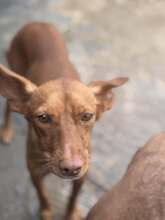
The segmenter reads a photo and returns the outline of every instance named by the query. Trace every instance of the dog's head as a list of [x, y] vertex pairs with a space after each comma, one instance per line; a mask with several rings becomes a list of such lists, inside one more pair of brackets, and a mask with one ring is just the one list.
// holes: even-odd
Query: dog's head
[[113, 100], [113, 96], [112, 89], [116, 87], [120, 86], [126, 82], [128, 78], [118, 78], [108, 81], [96, 81], [92, 82], [87, 86], [78, 81], [66, 79], [63, 78], [45, 83], [40, 86], [36, 86], [32, 82], [0, 65], [0, 94], [8, 99], [12, 110], [23, 114], [29, 124], [29, 132], [34, 136], [34, 140], [38, 143], [32, 146], [32, 151], [37, 153], [38, 157], [32, 158], [41, 164], [41, 169], [46, 170], [46, 172], [50, 172], [50, 171], [63, 178], [78, 178], [85, 174], [88, 168], [90, 153], [90, 137], [92, 128], [95, 122], [104, 111], [111, 109]]

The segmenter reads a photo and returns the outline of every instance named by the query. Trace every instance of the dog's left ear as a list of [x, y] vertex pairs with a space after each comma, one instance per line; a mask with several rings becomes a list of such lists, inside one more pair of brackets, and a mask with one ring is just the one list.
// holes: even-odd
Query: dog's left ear
[[92, 90], [96, 98], [97, 112], [97, 119], [100, 115], [100, 114], [112, 108], [113, 101], [114, 97], [114, 95], [112, 91], [115, 88], [120, 86], [124, 84], [128, 81], [128, 78], [126, 77], [120, 77], [107, 81], [93, 81], [88, 85]]
[[33, 84], [33, 83], [22, 76], [12, 71], [0, 64], [0, 95], [1, 95], [8, 99], [10, 106], [12, 110], [18, 112], [23, 113], [25, 106], [26, 101], [29, 99], [32, 93], [37, 87], [37, 86]]

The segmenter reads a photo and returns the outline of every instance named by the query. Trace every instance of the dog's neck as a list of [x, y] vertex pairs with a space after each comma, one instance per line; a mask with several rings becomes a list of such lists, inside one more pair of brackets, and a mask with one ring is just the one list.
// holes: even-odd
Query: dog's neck
[[[28, 78], [33, 82], [38, 85], [40, 85], [48, 81], [53, 80], [60, 78], [65, 78], [69, 79], [80, 80], [80, 79], [79, 75], [77, 71], [69, 60], [68, 61], [62, 60], [56, 61], [55, 59], [51, 58], [50, 60], [46, 59], [39, 59], [34, 62], [30, 67], [28, 73], [29, 77]], [[58, 62], [58, 66], [54, 64]]]

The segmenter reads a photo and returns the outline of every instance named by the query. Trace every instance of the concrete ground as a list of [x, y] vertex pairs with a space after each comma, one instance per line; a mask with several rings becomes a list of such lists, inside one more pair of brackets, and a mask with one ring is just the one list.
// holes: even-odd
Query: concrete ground
[[[57, 25], [59, 29], [63, 32], [69, 49], [71, 58], [77, 67], [81, 75], [84, 82], [88, 82], [93, 79], [110, 79], [117, 76], [129, 76], [130, 80], [129, 83], [116, 91], [116, 100], [113, 110], [105, 115], [95, 127], [93, 135], [93, 147], [92, 162], [87, 180], [79, 200], [80, 206], [84, 215], [88, 212], [89, 208], [95, 203], [97, 199], [119, 179], [125, 170], [132, 156], [139, 146], [142, 146], [150, 136], [163, 130], [165, 126], [165, 37], [165, 2], [161, 0], [92, 0], [88, 1], [76, 0], [30, 0], [26, 1], [20, 0], [0, 0], [0, 59], [4, 64], [4, 51], [8, 46], [11, 39], [14, 34], [23, 24], [32, 20], [42, 20], [51, 22]], [[14, 139], [10, 147], [0, 144], [0, 220], [38, 220], [37, 211], [38, 203], [26, 169], [25, 156], [26, 124], [24, 120], [18, 115], [14, 114], [13, 117], [15, 133]], [[47, 179], [47, 186], [51, 195], [55, 208], [59, 213], [63, 213], [63, 210], [70, 187], [70, 183], [53, 176]], [[3, 116], [3, 109], [4, 99], [0, 97], [0, 121], [2, 124]]]

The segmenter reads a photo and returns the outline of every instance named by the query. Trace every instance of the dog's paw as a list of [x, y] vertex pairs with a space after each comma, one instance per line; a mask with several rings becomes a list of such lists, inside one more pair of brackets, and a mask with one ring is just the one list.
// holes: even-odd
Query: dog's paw
[[0, 140], [5, 144], [10, 144], [12, 140], [13, 136], [13, 130], [10, 128], [2, 128], [4, 127], [0, 128]]
[[51, 209], [44, 209], [46, 210], [42, 210], [41, 213], [41, 220], [53, 220], [53, 213]]
[[76, 208], [73, 213], [70, 214], [70, 216], [65, 218], [65, 220], [82, 220], [81, 215], [80, 209]]

